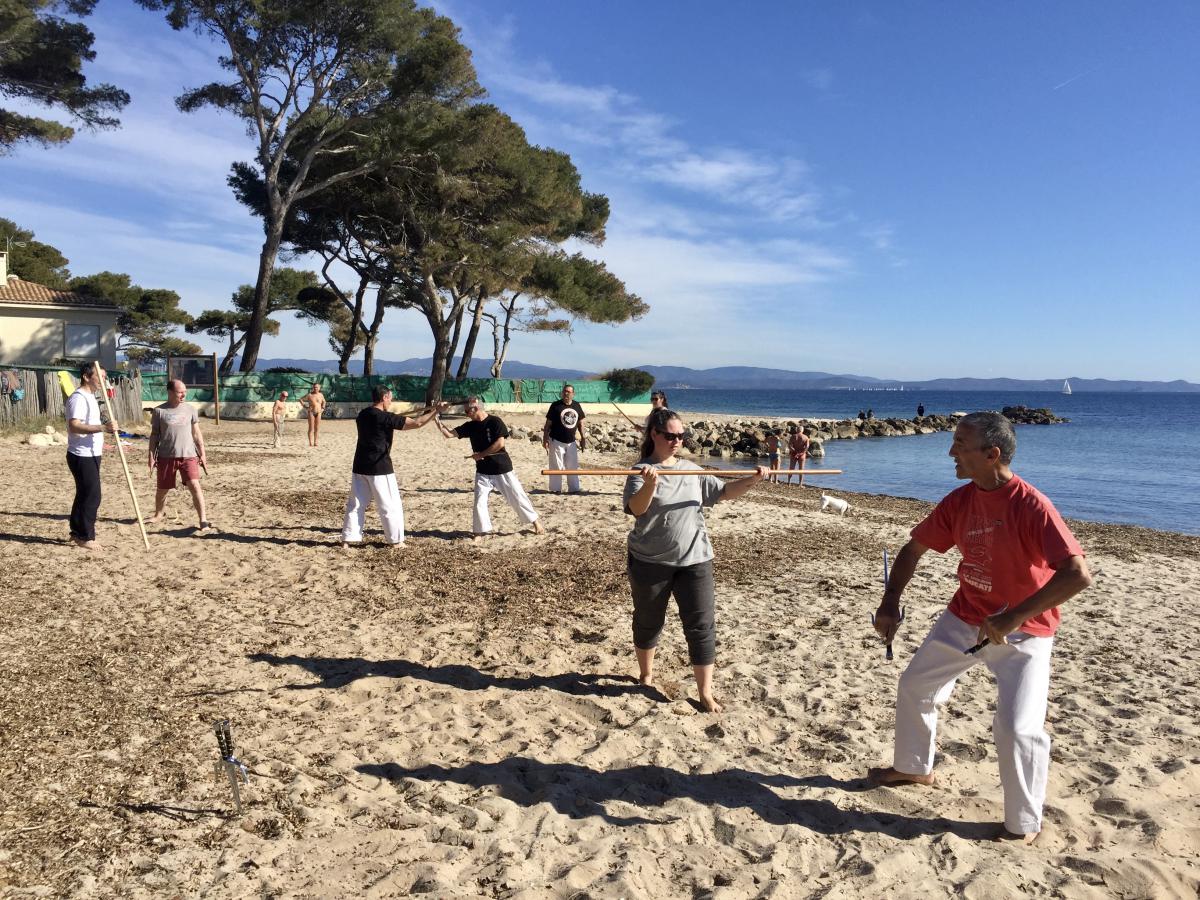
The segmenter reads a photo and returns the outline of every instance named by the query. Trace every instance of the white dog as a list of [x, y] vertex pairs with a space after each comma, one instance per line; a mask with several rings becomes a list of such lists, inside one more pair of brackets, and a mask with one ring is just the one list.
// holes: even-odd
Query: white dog
[[827, 509], [831, 509], [835, 511], [840, 515], [844, 515], [850, 506], [848, 502], [842, 499], [822, 494], [820, 498], [820, 508], [823, 512]]

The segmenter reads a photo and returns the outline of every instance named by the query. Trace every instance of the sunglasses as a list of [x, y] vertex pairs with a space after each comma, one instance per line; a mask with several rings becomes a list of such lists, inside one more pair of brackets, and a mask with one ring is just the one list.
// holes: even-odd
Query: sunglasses
[[687, 440], [691, 436], [688, 430], [678, 433], [667, 432], [662, 430], [656, 429], [657, 433], [670, 442], [681, 442]]

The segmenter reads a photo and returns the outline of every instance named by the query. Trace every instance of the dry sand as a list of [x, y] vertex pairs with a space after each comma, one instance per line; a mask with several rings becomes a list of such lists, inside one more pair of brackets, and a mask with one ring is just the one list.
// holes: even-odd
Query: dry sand
[[[1032, 849], [984, 841], [1002, 814], [990, 728], [995, 688], [982, 665], [963, 678], [941, 721], [938, 788], [870, 789], [861, 778], [868, 766], [890, 761], [895, 680], [953, 589], [956, 557], [927, 558], [905, 597], [909, 615], [888, 665], [867, 621], [880, 595], [881, 550], [898, 548], [928, 503], [843, 493], [854, 504], [845, 519], [818, 512], [817, 490], [767, 484], [710, 513], [718, 580], [718, 716], [699, 713], [678, 621], [669, 621], [660, 653], [660, 694], [634, 683], [618, 480], [587, 479], [585, 497], [531, 496], [550, 532], [541, 538], [519, 532], [513, 512], [493, 498], [497, 535], [478, 549], [469, 543], [471, 463], [431, 428], [397, 435], [394, 457], [401, 478], [410, 540], [399, 553], [382, 547], [373, 510], [367, 547], [336, 549], [354, 439], [352, 422], [327, 421], [317, 451], [294, 426], [282, 451], [271, 450], [270, 424], [206, 423], [212, 474], [203, 481], [217, 531], [196, 535], [186, 492], [175, 493], [143, 553], [115, 453], [106, 458], [99, 536], [107, 552], [94, 557], [65, 543], [71, 487], [61, 448], [39, 450], [0, 440], [0, 545], [4, 549], [0, 618], [0, 893], [5, 896], [522, 897], [1195, 897], [1200, 880], [1200, 647], [1195, 630], [1200, 538], [1075, 522], [1097, 578], [1093, 588], [1068, 606], [1055, 654], [1049, 726], [1054, 742], [1045, 833]], [[215, 779], [213, 720], [227, 717], [250, 776], [244, 816], [232, 817], [229, 786]], [[510, 446], [526, 488], [543, 489], [541, 446], [521, 441]], [[153, 502], [141, 444], [131, 453], [144, 510]], [[585, 461], [610, 465], [628, 461], [587, 453]]]

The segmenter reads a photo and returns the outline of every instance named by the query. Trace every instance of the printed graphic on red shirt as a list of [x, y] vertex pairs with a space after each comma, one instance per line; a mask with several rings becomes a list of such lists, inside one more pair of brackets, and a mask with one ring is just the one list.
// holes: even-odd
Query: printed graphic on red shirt
[[993, 551], [998, 530], [1003, 527], [1003, 522], [979, 515], [969, 515], [964, 535], [964, 544], [960, 549], [964, 559], [959, 573], [964, 581], [982, 592], [992, 593]]

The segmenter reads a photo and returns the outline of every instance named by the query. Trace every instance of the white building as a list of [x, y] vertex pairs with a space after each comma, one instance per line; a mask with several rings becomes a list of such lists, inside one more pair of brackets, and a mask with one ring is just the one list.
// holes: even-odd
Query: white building
[[48, 365], [61, 358], [76, 360], [99, 359], [102, 365], [111, 368], [116, 366], [117, 323], [118, 307], [105, 301], [25, 281], [8, 273], [7, 254], [0, 250], [0, 365], [30, 364]]

